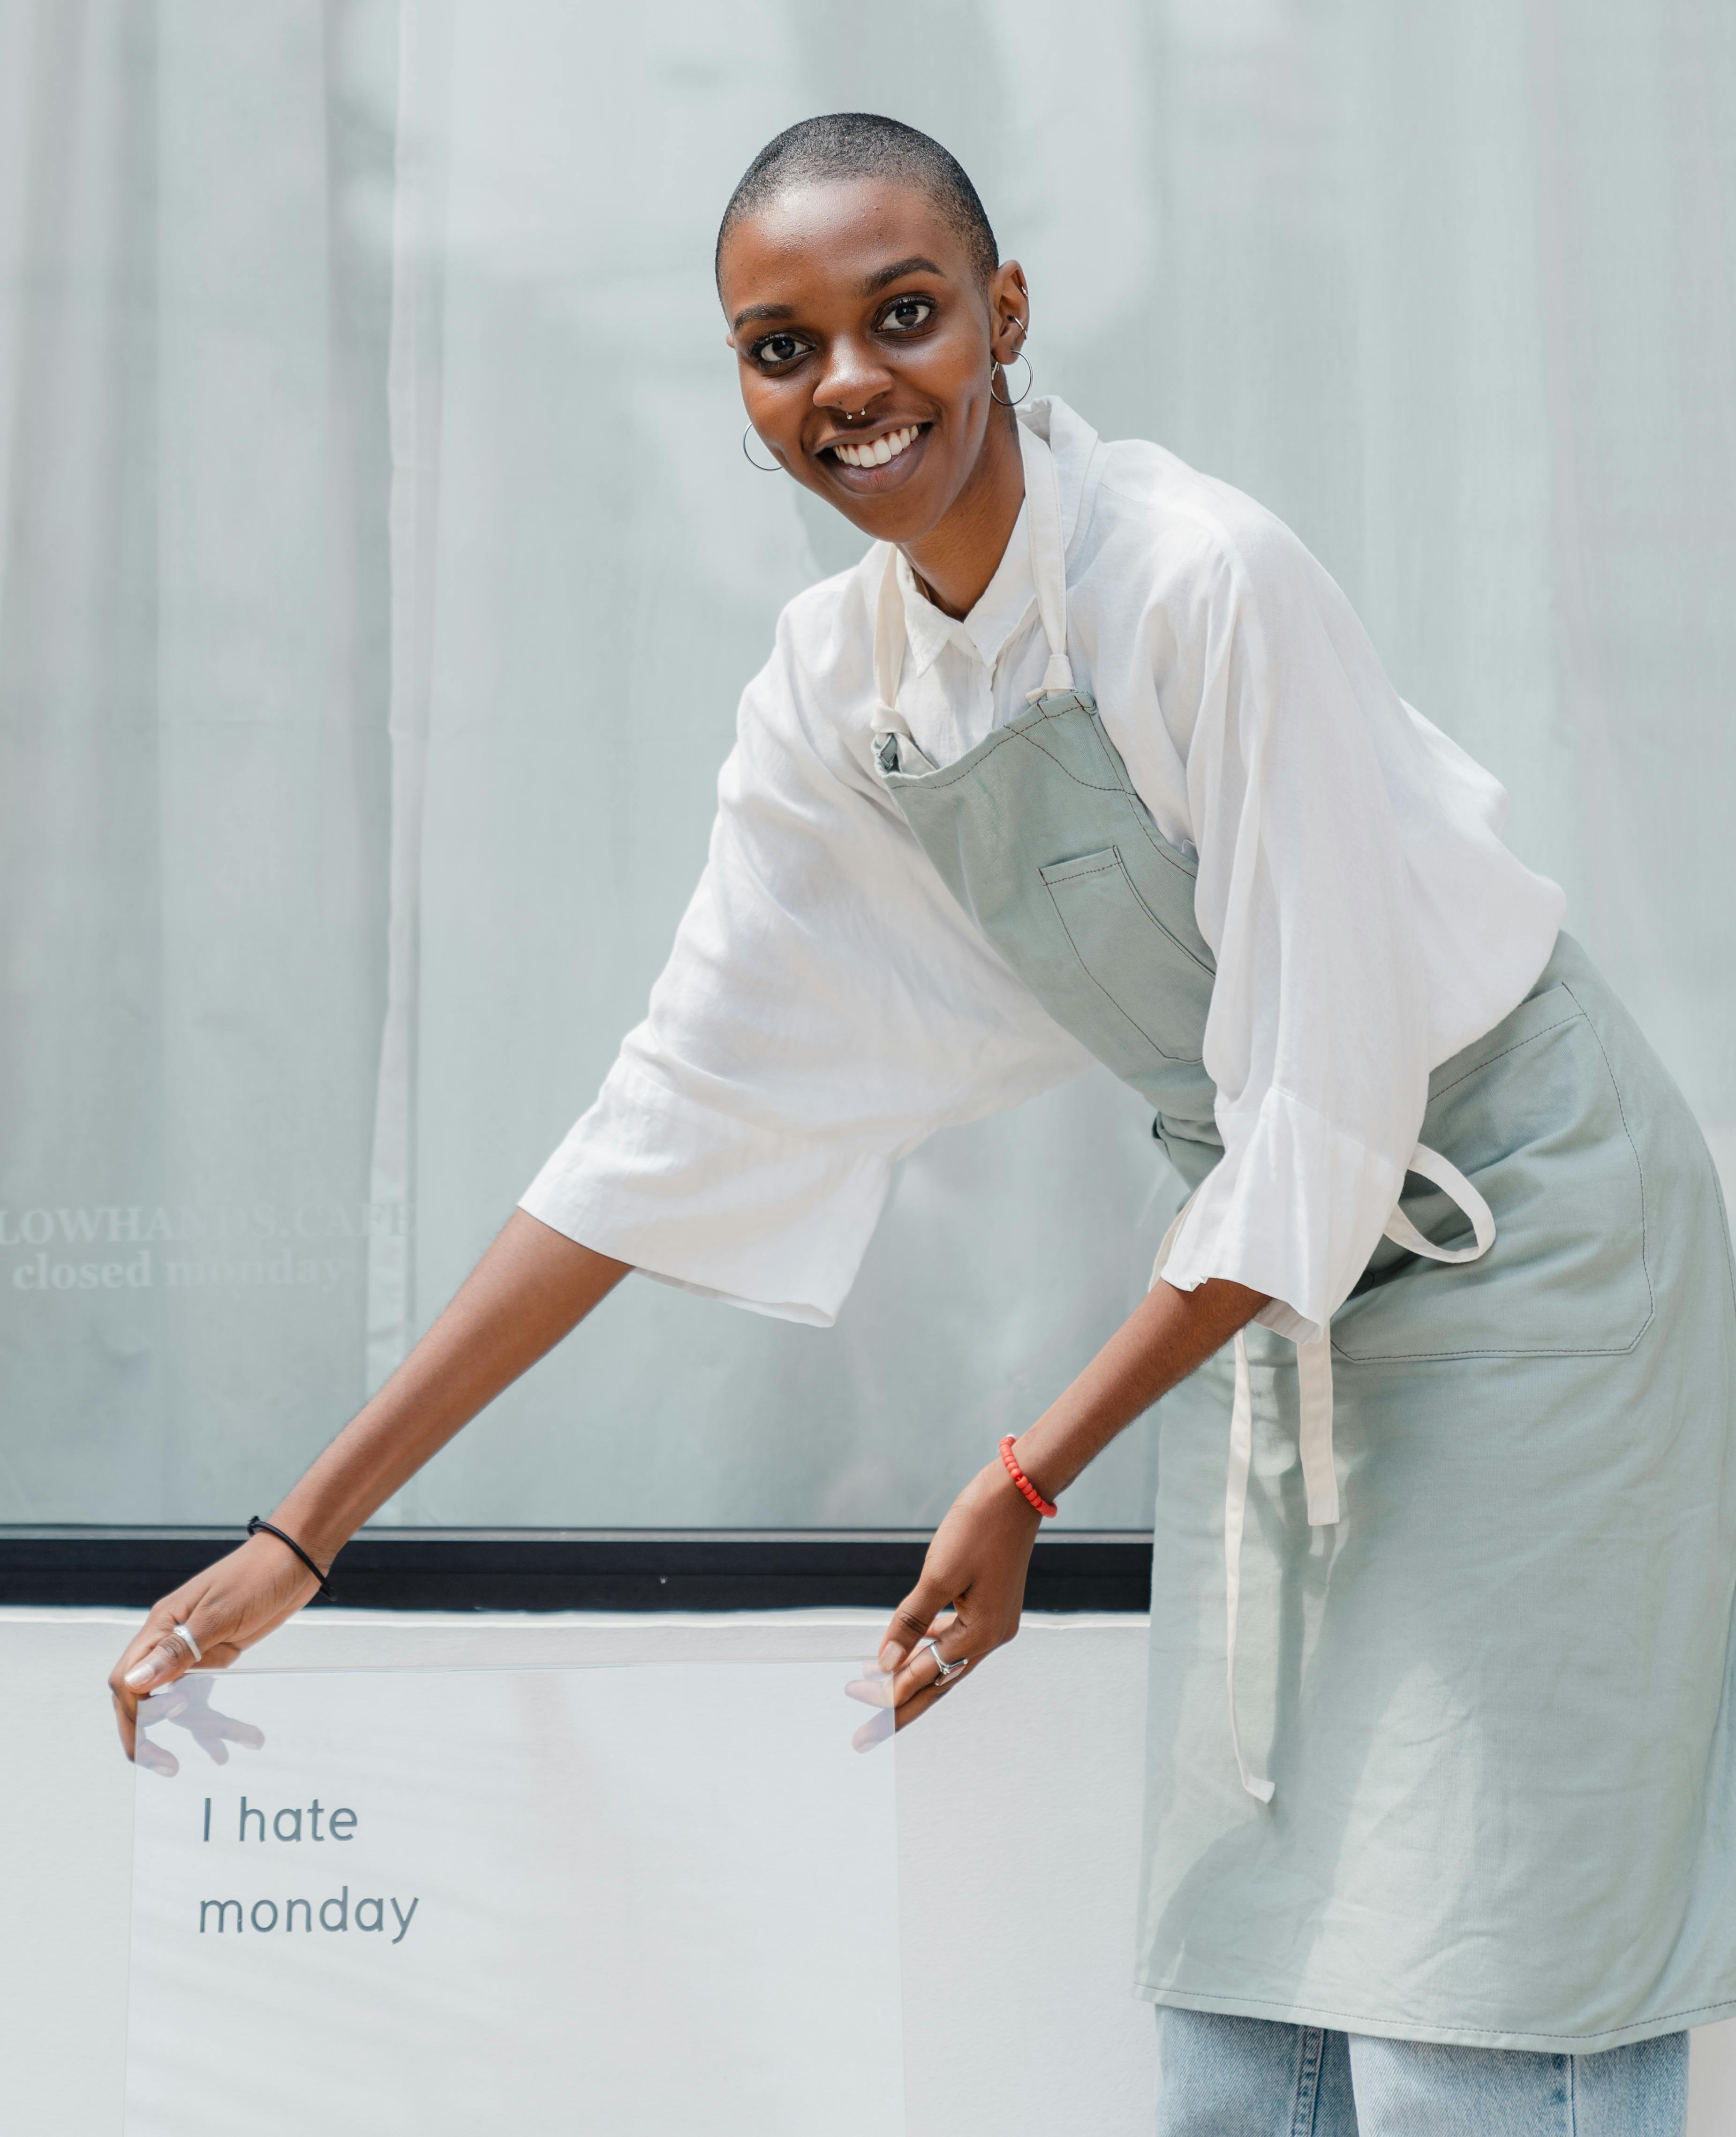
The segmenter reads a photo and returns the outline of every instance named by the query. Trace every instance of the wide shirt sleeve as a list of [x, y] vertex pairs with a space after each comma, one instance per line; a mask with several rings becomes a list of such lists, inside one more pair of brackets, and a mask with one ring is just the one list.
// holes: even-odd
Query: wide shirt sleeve
[[1517, 862], [1498, 837], [1505, 800], [1496, 783], [1402, 703], [1340, 589], [1287, 528], [1242, 499], [1219, 518], [1200, 513], [1182, 541], [1183, 563], [1158, 577], [1140, 642], [1141, 680], [1161, 689], [1162, 716], [1143, 716], [1131, 687], [1104, 713], [1140, 791], [1173, 791], [1179, 770], [1199, 865], [1195, 914], [1218, 966], [1203, 1049], [1225, 1155], [1193, 1197], [1164, 1273], [1179, 1288], [1227, 1278], [1269, 1296], [1261, 1322], [1301, 1341], [1322, 1332], [1361, 1274], [1398, 1200], [1422, 1121], [1431, 1068], [1492, 1025], [1522, 995], [1546, 960], [1560, 917], [1560, 893]]
[[870, 771], [867, 753], [873, 701], [866, 607], [868, 567], [800, 596], [783, 615], [771, 660], [742, 695], [735, 747], [722, 771], [708, 859], [642, 1024], [628, 1035], [600, 1093], [523, 1197], [523, 1208], [565, 1234], [671, 1283], [780, 1317], [829, 1326], [848, 1292], [885, 1200], [895, 1162], [937, 1127], [1002, 1110], [1075, 1073], [1089, 1060], [965, 919]]

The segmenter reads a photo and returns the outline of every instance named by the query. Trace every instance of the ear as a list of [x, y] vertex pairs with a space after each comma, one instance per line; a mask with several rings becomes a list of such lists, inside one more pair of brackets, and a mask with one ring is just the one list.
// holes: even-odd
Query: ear
[[1028, 335], [1030, 314], [1029, 294], [1024, 272], [1017, 260], [1006, 260], [995, 271], [989, 285], [991, 352], [997, 364], [1009, 365], [1016, 359]]

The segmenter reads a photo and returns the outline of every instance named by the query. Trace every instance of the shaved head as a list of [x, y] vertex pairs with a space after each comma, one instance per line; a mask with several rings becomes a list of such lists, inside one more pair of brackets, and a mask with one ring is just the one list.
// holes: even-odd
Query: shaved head
[[866, 113], [839, 113], [805, 119], [778, 135], [756, 155], [732, 195], [720, 225], [715, 258], [719, 266], [724, 242], [735, 225], [790, 187], [835, 180], [890, 179], [919, 187], [964, 242], [981, 280], [986, 284], [999, 264], [996, 238], [972, 182], [954, 157], [932, 138], [896, 119]]

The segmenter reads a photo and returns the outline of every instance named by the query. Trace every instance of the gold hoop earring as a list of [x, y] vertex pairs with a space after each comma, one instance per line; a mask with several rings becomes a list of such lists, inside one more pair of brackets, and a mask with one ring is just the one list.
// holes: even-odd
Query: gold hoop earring
[[1006, 367], [997, 363], [991, 363], [990, 390], [992, 397], [999, 406], [1019, 406], [1030, 393], [1033, 382], [1033, 370], [1022, 345], [1012, 360], [1015, 363], [1024, 360], [1027, 368], [1027, 378], [1024, 388], [1019, 394], [1008, 398], [994, 392], [994, 373], [999, 370], [1004, 378]]
[[747, 441], [750, 436], [757, 436], [751, 421], [744, 428], [742, 441], [742, 450], [749, 465], [759, 472], [783, 472], [781, 464], [776, 461], [770, 468], [753, 460]]

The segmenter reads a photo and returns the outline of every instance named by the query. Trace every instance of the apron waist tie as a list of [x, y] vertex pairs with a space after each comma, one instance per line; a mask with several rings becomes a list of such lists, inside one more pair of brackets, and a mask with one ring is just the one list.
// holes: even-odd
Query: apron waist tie
[[[1233, 1338], [1235, 1371], [1224, 1521], [1227, 1623], [1227, 1684], [1231, 1740], [1242, 1786], [1253, 1798], [1266, 1804], [1274, 1797], [1273, 1782], [1252, 1772], [1241, 1746], [1235, 1703], [1235, 1671], [1240, 1594], [1240, 1564], [1251, 1464], [1252, 1410], [1251, 1374], [1245, 1330]], [[1333, 1526], [1341, 1517], [1333, 1444], [1333, 1380], [1330, 1329], [1296, 1346], [1299, 1405], [1299, 1449], [1310, 1526]], [[1383, 1234], [1413, 1253], [1440, 1263], [1461, 1263], [1480, 1258], [1493, 1244], [1496, 1230], [1486, 1200], [1446, 1157], [1418, 1142], [1405, 1167], [1443, 1190], [1473, 1224], [1474, 1244], [1449, 1250], [1432, 1244], [1397, 1205], [1386, 1222]], [[1156, 1286], [1191, 1203], [1191, 1198], [1169, 1227], [1154, 1263], [1150, 1287]]]

